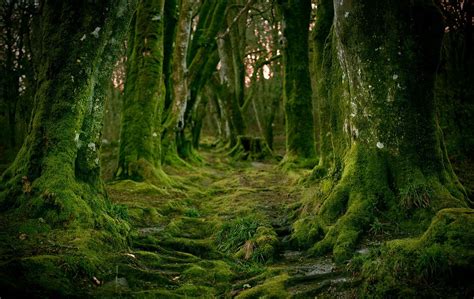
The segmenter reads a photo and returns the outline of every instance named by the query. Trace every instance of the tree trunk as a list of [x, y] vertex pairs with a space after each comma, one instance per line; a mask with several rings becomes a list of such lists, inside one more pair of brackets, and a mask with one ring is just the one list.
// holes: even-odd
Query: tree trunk
[[337, 261], [344, 261], [351, 255], [358, 240], [374, 220], [377, 210], [385, 217], [396, 223], [416, 222], [414, 226], [419, 229], [427, 226], [432, 215], [441, 208], [466, 206], [464, 190], [451, 168], [436, 121], [433, 95], [434, 81], [443, 30], [442, 23], [437, 10], [429, 0], [411, 1], [347, 1], [322, 1], [318, 7], [321, 34], [316, 37], [316, 49], [325, 49], [318, 59], [321, 90], [318, 94], [322, 103], [322, 138], [322, 164], [315, 169], [315, 176], [323, 179], [321, 183], [321, 198], [311, 203], [311, 213], [304, 212], [295, 225], [295, 237], [301, 241], [317, 242], [311, 250], [317, 255], [332, 251]]
[[174, 130], [179, 130], [183, 128], [184, 124], [184, 113], [186, 108], [189, 91], [188, 85], [189, 85], [187, 72], [188, 68], [187, 61], [187, 54], [191, 31], [192, 11], [192, 1], [186, 0], [182, 0], [180, 6], [180, 12], [177, 26], [177, 30], [172, 61], [173, 61], [173, 69], [171, 78], [172, 80], [172, 94], [173, 102], [170, 113], [173, 120], [172, 124], [171, 124]]
[[308, 44], [308, 36], [311, 7], [311, 0], [300, 0], [288, 1], [280, 1], [280, 5], [284, 20], [283, 27], [284, 85], [284, 100], [286, 123], [286, 146], [287, 150], [285, 161], [289, 162], [296, 161], [300, 159], [307, 159], [311, 160], [315, 159], [315, 150], [314, 127], [311, 84], [309, 71]]
[[177, 0], [165, 0], [164, 13], [164, 42], [163, 51], [164, 55], [163, 68], [163, 74], [166, 93], [165, 98], [165, 102], [164, 111], [168, 111], [171, 105], [172, 101], [172, 93], [171, 95], [172, 87], [171, 89], [172, 58], [174, 46], [174, 42], [176, 34], [176, 26], [178, 19], [178, 9]]
[[133, 28], [130, 32], [128, 57], [123, 102], [119, 163], [116, 176], [121, 179], [131, 179], [137, 181], [149, 180], [158, 184], [165, 183], [169, 180], [161, 169], [161, 149], [162, 119], [165, 97], [163, 78], [163, 62], [164, 54], [163, 49], [164, 11], [164, 0], [141, 0], [139, 4], [132, 23]]
[[245, 130], [245, 125], [244, 120], [236, 94], [235, 77], [235, 72], [233, 71], [232, 52], [229, 35], [218, 39], [217, 41], [220, 60], [220, 67], [219, 71], [221, 84], [225, 87], [225, 102], [227, 113], [226, 113], [229, 118], [230, 132], [230, 143], [231, 147], [237, 144], [237, 136], [243, 135]]
[[191, 27], [193, 8], [192, 1], [186, 0], [182, 0], [179, 6], [179, 15], [176, 28], [175, 44], [173, 48], [172, 58], [171, 85], [171, 102], [166, 117], [163, 140], [164, 149], [163, 156], [164, 160], [169, 164], [175, 164], [188, 165], [182, 158], [187, 158], [190, 147], [190, 142], [185, 138], [184, 131], [184, 116], [188, 102], [189, 94], [188, 68], [187, 61], [187, 56], [192, 28]]
[[29, 133], [13, 164], [4, 173], [0, 181], [0, 203], [2, 211], [11, 211], [28, 218], [43, 218], [50, 226], [65, 225], [90, 228], [107, 226], [113, 233], [113, 240], [124, 240], [118, 233], [123, 233], [124, 226], [109, 216], [111, 205], [106, 199], [106, 194], [99, 176], [99, 161], [100, 131], [106, 78], [110, 76], [118, 42], [123, 34], [128, 15], [125, 3], [112, 6], [109, 1], [104, 1], [99, 4], [74, 4], [58, 1], [46, 1], [41, 9], [40, 26], [37, 38], [41, 39], [41, 60], [34, 61], [37, 72], [38, 86], [35, 97], [35, 104]]

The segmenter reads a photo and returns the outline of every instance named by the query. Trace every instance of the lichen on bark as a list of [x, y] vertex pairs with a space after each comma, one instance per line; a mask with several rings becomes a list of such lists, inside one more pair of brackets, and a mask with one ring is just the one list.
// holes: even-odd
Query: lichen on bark
[[138, 6], [133, 18], [129, 38], [129, 45], [123, 101], [122, 120], [120, 143], [119, 164], [116, 173], [117, 178], [139, 181], [145, 180], [158, 185], [162, 184], [166, 185], [170, 183], [168, 178], [161, 168], [161, 152], [162, 118], [165, 102], [165, 88], [163, 78], [163, 70], [164, 50], [163, 46], [164, 32], [164, 0], [144, 0], [139, 2]]
[[463, 189], [452, 169], [443, 147], [443, 140], [436, 122], [433, 95], [434, 81], [443, 27], [438, 12], [430, 1], [400, 1], [396, 3], [385, 1], [321, 1], [318, 9], [322, 22], [316, 35], [316, 49], [322, 49], [315, 60], [315, 71], [318, 76], [318, 99], [321, 103], [321, 126], [330, 130], [322, 130], [320, 164], [313, 170], [313, 178], [319, 181], [318, 199], [308, 198], [294, 227], [294, 238], [300, 242], [312, 247], [311, 252], [315, 254], [333, 253], [336, 261], [343, 262], [351, 256], [358, 242], [373, 222], [377, 213], [381, 213], [391, 221], [406, 221], [410, 218], [420, 220], [418, 228], [426, 227], [436, 211], [448, 207], [465, 207], [467, 198]]
[[[91, 273], [98, 270], [102, 261], [96, 257], [102, 254], [94, 251], [99, 245], [105, 250], [125, 248], [129, 224], [116, 215], [117, 208], [108, 199], [99, 176], [99, 159], [101, 116], [103, 108], [104, 90], [129, 20], [128, 2], [103, 1], [99, 3], [73, 3], [58, 1], [45, 1], [41, 7], [37, 37], [41, 52], [38, 60], [34, 60], [37, 82], [34, 107], [28, 135], [15, 160], [0, 178], [0, 200], [2, 224], [8, 233], [9, 243], [16, 249], [12, 258], [2, 264], [2, 286], [6, 286], [5, 292], [22, 293], [34, 292], [62, 296], [74, 294], [75, 289], [64, 278], [78, 274], [60, 268], [68, 255], [67, 264], [74, 269]], [[40, 240], [46, 236], [50, 242], [61, 244], [66, 250], [61, 250], [54, 256]], [[64, 280], [64, 287], [52, 293], [50, 284], [57, 283]], [[22, 231], [27, 231], [26, 237], [28, 241], [23, 242], [18, 236]], [[36, 285], [35, 290], [25, 289], [23, 285]], [[49, 271], [50, 280], [46, 279], [41, 270]]]

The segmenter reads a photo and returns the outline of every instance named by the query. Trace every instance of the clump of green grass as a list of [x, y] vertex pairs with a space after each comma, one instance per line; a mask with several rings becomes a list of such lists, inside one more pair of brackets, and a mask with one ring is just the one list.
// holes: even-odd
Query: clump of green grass
[[256, 232], [258, 227], [261, 225], [261, 221], [254, 215], [244, 217], [240, 217], [234, 220], [224, 223], [221, 228], [216, 237], [217, 247], [220, 251], [229, 252], [234, 251], [244, 244], [248, 240], [252, 239]]
[[432, 195], [432, 190], [424, 185], [408, 185], [407, 187], [400, 191], [400, 195], [401, 203], [402, 207], [406, 209], [410, 209], [414, 207], [419, 208], [425, 208], [430, 206], [431, 199]]
[[271, 260], [275, 256], [278, 243], [277, 235], [274, 230], [265, 219], [262, 219], [254, 215], [248, 215], [250, 216], [241, 217], [223, 224], [216, 237], [217, 244], [217, 248], [221, 251], [234, 254], [235, 257], [258, 262], [265, 262]]

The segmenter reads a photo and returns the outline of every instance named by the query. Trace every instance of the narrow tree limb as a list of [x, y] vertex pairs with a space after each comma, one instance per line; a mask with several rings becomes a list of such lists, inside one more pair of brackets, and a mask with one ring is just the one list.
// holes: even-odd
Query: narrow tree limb
[[226, 37], [230, 32], [231, 28], [236, 24], [239, 19], [245, 12], [249, 10], [250, 6], [256, 1], [254, 0], [249, 0], [247, 3], [239, 12], [234, 18], [232, 21], [232, 22], [225, 31], [221, 34], [217, 35], [216, 39], [222, 39]]

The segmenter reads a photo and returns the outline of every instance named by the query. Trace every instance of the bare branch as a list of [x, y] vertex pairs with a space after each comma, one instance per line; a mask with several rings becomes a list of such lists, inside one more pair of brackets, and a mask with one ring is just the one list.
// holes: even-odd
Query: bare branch
[[244, 6], [234, 18], [232, 21], [232, 22], [225, 31], [221, 34], [217, 35], [216, 39], [222, 39], [226, 37], [230, 32], [231, 28], [236, 24], [239, 19], [245, 12], [249, 10], [250, 6], [256, 1], [254, 0], [248, 0], [247, 4]]

